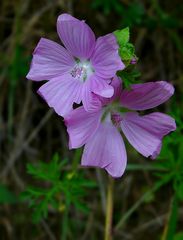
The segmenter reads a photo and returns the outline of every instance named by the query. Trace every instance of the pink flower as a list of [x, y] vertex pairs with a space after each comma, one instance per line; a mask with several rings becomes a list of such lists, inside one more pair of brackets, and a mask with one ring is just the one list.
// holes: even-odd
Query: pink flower
[[176, 129], [176, 125], [174, 119], [167, 115], [159, 112], [152, 113], [142, 116], [138, 113], [133, 111], [129, 112], [125, 109], [127, 108], [131, 110], [145, 110], [153, 108], [168, 100], [174, 94], [174, 89], [172, 85], [164, 81], [144, 83], [145, 84], [135, 84], [131, 86], [131, 90], [122, 90], [120, 78], [115, 77], [112, 82], [112, 86], [114, 87], [114, 94], [112, 98], [108, 99], [100, 98], [103, 108], [94, 113], [86, 112], [83, 107], [79, 107], [71, 112], [65, 117], [65, 121], [70, 138], [69, 145], [70, 148], [77, 148], [82, 146], [85, 144], [82, 160], [82, 166], [91, 166], [103, 168], [113, 177], [121, 177], [126, 167], [127, 160], [126, 151], [122, 136], [119, 131], [122, 131], [132, 146], [141, 154], [146, 157], [156, 158], [160, 152], [162, 139], [168, 133]]
[[118, 45], [115, 37], [112, 33], [102, 37], [100, 37], [96, 40], [93, 32], [87, 24], [67, 14], [63, 14], [58, 17], [57, 24], [57, 31], [60, 38], [65, 47], [42, 37], [34, 51], [31, 67], [29, 72], [27, 78], [35, 81], [48, 80], [38, 91], [41, 96], [46, 100], [49, 106], [54, 108], [54, 109], [59, 115], [64, 116], [72, 110], [73, 103], [80, 103], [81, 100], [86, 111], [94, 111], [101, 107], [101, 102], [95, 96], [95, 94], [104, 97], [110, 97], [113, 95], [114, 91], [113, 87], [107, 83], [110, 83], [110, 78], [115, 76], [117, 70], [121, 70], [125, 67], [118, 54]]

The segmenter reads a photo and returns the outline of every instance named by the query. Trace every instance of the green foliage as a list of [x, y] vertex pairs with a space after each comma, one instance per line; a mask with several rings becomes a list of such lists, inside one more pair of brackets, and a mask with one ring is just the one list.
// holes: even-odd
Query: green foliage
[[145, 12], [144, 8], [142, 4], [136, 1], [131, 2], [127, 5], [123, 3], [119, 0], [93, 0], [92, 3], [92, 7], [101, 11], [106, 15], [107, 15], [114, 11], [115, 12], [121, 16], [122, 20], [122, 22], [121, 20], [123, 26], [131, 26], [139, 24], [143, 21], [143, 19]]
[[[181, 29], [182, 23], [179, 19], [178, 12], [182, 12], [180, 7], [179, 11], [173, 12], [167, 12], [160, 6], [161, 4], [156, 0], [151, 1], [151, 11], [146, 11], [146, 10], [141, 2], [135, 0], [128, 3], [124, 3], [119, 0], [92, 0], [92, 7], [101, 11], [106, 15], [107, 15], [113, 12], [117, 13], [120, 17], [120, 27], [124, 27], [126, 26], [133, 27], [137, 26], [152, 30], [152, 29], [156, 29], [161, 28], [161, 30], [165, 32], [166, 35], [171, 38], [178, 51], [180, 51], [183, 55], [183, 47], [182, 40], [179, 35], [174, 29]], [[132, 46], [129, 46], [129, 49], [124, 49], [123, 52], [127, 51], [132, 52], [133, 50]], [[152, 10], [154, 14], [152, 16]]]
[[165, 171], [160, 171], [155, 173], [155, 174], [158, 178], [157, 177], [157, 182], [159, 182], [166, 178], [169, 178], [169, 185], [172, 186], [173, 194], [173, 199], [171, 204], [170, 211], [169, 220], [167, 226], [167, 230], [163, 239], [168, 240], [169, 240], [173, 239], [174, 235], [175, 235], [178, 215], [178, 206], [179, 202], [183, 201], [183, 160], [182, 156], [183, 150], [183, 138], [181, 130], [182, 124], [182, 122], [180, 116], [180, 111], [176, 109], [172, 108], [173, 110], [172, 114], [175, 118], [177, 123], [177, 130], [170, 135], [165, 138], [163, 144], [162, 150], [158, 160], [156, 163], [157, 168], [158, 167], [163, 167]]
[[119, 45], [119, 54], [122, 60], [125, 64], [127, 66], [129, 65], [130, 61], [134, 58], [136, 58], [135, 53], [135, 48], [133, 44], [129, 42], [130, 37], [129, 28], [127, 27], [121, 30], [116, 30], [114, 33], [114, 34], [116, 37], [117, 41]]
[[181, 232], [177, 233], [174, 237], [173, 240], [183, 240], [183, 232]]
[[134, 44], [128, 43], [125, 45], [120, 47], [119, 52], [119, 54], [124, 62], [130, 63], [130, 59], [131, 61], [134, 56], [135, 51], [135, 47], [132, 45]]
[[124, 46], [129, 42], [130, 36], [129, 27], [127, 27], [121, 30], [116, 30], [114, 33], [117, 39], [118, 43], [120, 46]]
[[137, 80], [139, 84], [139, 78], [141, 75], [140, 71], [139, 71], [132, 66], [130, 67], [129, 65], [129, 67], [124, 70], [125, 71], [118, 72], [118, 76], [120, 76], [123, 82], [125, 88], [130, 89], [130, 85], [133, 84], [137, 83]]
[[29, 201], [29, 205], [33, 210], [33, 217], [32, 215], [33, 222], [37, 222], [44, 218], [48, 217], [48, 212], [49, 208], [55, 209], [57, 211], [64, 211], [66, 207], [67, 209], [71, 203], [78, 209], [86, 213], [88, 209], [85, 203], [81, 200], [86, 194], [86, 189], [95, 187], [95, 183], [92, 181], [88, 181], [80, 174], [72, 171], [68, 173], [64, 171], [64, 167], [67, 161], [60, 161], [58, 154], [55, 154], [52, 160], [48, 163], [40, 162], [35, 166], [31, 164], [27, 164], [27, 172], [35, 179], [43, 182], [43, 187], [29, 186], [22, 194], [22, 199]]
[[130, 88], [130, 85], [136, 82], [140, 76], [141, 75], [139, 71], [137, 70], [133, 64], [129, 64], [131, 63], [131, 60], [133, 60], [137, 61], [137, 58], [135, 54], [135, 48], [133, 44], [131, 43], [129, 43], [130, 37], [129, 27], [127, 27], [121, 30], [116, 30], [114, 33], [115, 36], [119, 45], [119, 54], [126, 67], [123, 71], [119, 71], [116, 75], [120, 76], [123, 82], [125, 88]]
[[175, 234], [177, 222], [178, 212], [178, 203], [176, 195], [175, 194], [172, 200], [170, 211], [169, 217], [168, 226], [166, 229], [165, 234], [163, 239], [168, 240], [172, 240]]
[[107, 15], [112, 11], [114, 10], [116, 12], [121, 13], [123, 10], [124, 9], [122, 5], [119, 1], [120, 0], [96, 0], [92, 1], [92, 6], [94, 9], [98, 9], [102, 10], [102, 12], [106, 15]]
[[145, 10], [143, 6], [140, 2], [134, 1], [132, 2], [130, 2], [128, 6], [124, 6], [124, 9], [122, 13], [124, 17], [123, 18], [122, 24], [125, 26], [129, 26], [131, 27], [135, 25], [139, 25], [143, 23], [144, 18], [145, 14]]
[[0, 204], [12, 204], [17, 202], [17, 197], [14, 195], [15, 194], [11, 192], [6, 186], [2, 185], [0, 185]]
[[159, 167], [164, 167], [165, 171], [161, 172], [157, 172], [156, 175], [160, 179], [170, 176], [171, 178], [172, 185], [175, 192], [180, 200], [183, 200], [183, 161], [182, 157], [183, 147], [182, 141], [183, 143], [183, 137], [180, 131], [178, 129], [177, 131], [166, 137], [163, 143], [163, 146], [159, 159], [155, 164]]
[[170, 207], [169, 219], [166, 227], [166, 231], [164, 236], [163, 236], [162, 240], [180, 240], [182, 236], [182, 233], [175, 235], [177, 223], [178, 213], [178, 209], [179, 205], [183, 200], [183, 160], [182, 156], [183, 150], [183, 139], [182, 130], [183, 126], [182, 119], [182, 112], [173, 102], [171, 109], [173, 110], [169, 113], [175, 118], [177, 125], [177, 130], [164, 138], [161, 152], [158, 158], [153, 165], [145, 164], [128, 164], [127, 170], [132, 171], [142, 171], [140, 170], [148, 171], [152, 171], [156, 178], [153, 186], [141, 196], [139, 200], [134, 203], [121, 218], [116, 226], [116, 229], [120, 229], [127, 220], [142, 203], [146, 202], [151, 202], [155, 197], [155, 192], [159, 190], [166, 185], [172, 188], [172, 199]]

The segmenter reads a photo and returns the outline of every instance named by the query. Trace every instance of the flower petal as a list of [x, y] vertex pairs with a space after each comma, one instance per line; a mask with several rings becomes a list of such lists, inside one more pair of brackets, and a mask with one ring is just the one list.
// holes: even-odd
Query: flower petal
[[55, 77], [60, 76], [68, 72], [73, 67], [75, 63], [74, 59], [66, 49], [60, 45], [50, 40], [43, 38], [41, 38], [37, 46], [34, 51], [33, 56], [31, 67], [29, 73], [27, 74], [27, 78], [33, 80], [37, 81], [44, 80], [49, 80]]
[[67, 74], [60, 77], [53, 79], [50, 81], [46, 83], [40, 88], [39, 87], [38, 93], [43, 97], [50, 107], [53, 107], [57, 114], [61, 115], [59, 116], [64, 116], [70, 112], [73, 108], [73, 103], [80, 103], [81, 101], [81, 94], [82, 84], [78, 81], [74, 79], [68, 74]]
[[123, 106], [133, 110], [144, 110], [153, 108], [163, 103], [169, 99], [173, 94], [174, 92], [174, 88], [172, 85], [165, 81], [159, 81], [157, 82], [151, 82], [140, 84], [135, 84], [131, 85], [131, 90], [125, 90], [122, 92], [121, 99], [121, 103]]
[[112, 98], [113, 100], [120, 97], [122, 92], [122, 82], [121, 78], [120, 78], [116, 76], [112, 79], [111, 86], [113, 86], [114, 90], [114, 94]]
[[151, 157], [155, 159], [160, 152], [161, 148], [161, 144], [162, 138], [170, 132], [175, 130], [176, 128], [175, 120], [169, 116], [165, 114], [157, 112], [153, 113], [144, 116], [140, 116], [136, 113], [132, 112], [130, 113], [126, 113], [123, 118], [121, 122], [121, 127], [123, 132], [132, 146], [139, 152], [146, 157], [152, 156]]
[[114, 76], [118, 70], [121, 70], [125, 68], [125, 66], [122, 62], [120, 57], [118, 53], [118, 44], [117, 44], [115, 36], [112, 34], [108, 34], [108, 35], [101, 37], [97, 38], [95, 49], [91, 58], [91, 61], [94, 68], [96, 72], [96, 75], [103, 78], [109, 78], [114, 77]]
[[77, 21], [75, 22], [81, 21], [76, 18], [70, 15], [70, 14], [65, 13], [63, 14], [62, 14], [58, 17], [60, 21]]
[[93, 113], [86, 112], [84, 108], [82, 107], [80, 107], [72, 111], [64, 118], [67, 129], [69, 136], [69, 148], [78, 148], [85, 144], [90, 137], [90, 136], [94, 134], [98, 127], [100, 122], [101, 112], [102, 111], [100, 111]]
[[116, 100], [120, 98], [122, 90], [122, 81], [119, 77], [115, 76], [110, 82], [110, 85], [113, 89], [114, 93], [112, 97], [108, 98], [100, 97], [100, 99], [102, 103], [103, 106], [111, 103], [111, 102]]
[[92, 92], [93, 92], [98, 95], [103, 97], [108, 98], [112, 97], [114, 93], [114, 89], [111, 85], [110, 86], [108, 82], [111, 82], [101, 78], [94, 75], [91, 77], [92, 85]]
[[95, 45], [95, 36], [93, 32], [89, 26], [83, 21], [81, 21], [67, 14], [63, 14], [58, 17], [57, 24], [57, 31], [60, 38], [67, 49], [71, 52], [73, 56], [84, 59], [88, 59], [91, 55], [94, 49]]
[[102, 123], [104, 124], [100, 124], [99, 128], [97, 130], [88, 141], [86, 145], [85, 146], [82, 158], [82, 165], [85, 166], [90, 166], [103, 168], [113, 177], [121, 177], [124, 172], [126, 165], [127, 160], [126, 151], [123, 140], [120, 134], [114, 126], [110, 123]]
[[92, 78], [88, 79], [83, 85], [82, 90], [82, 102], [85, 110], [89, 112], [94, 112], [100, 110], [102, 106], [102, 104], [99, 98], [100, 97], [96, 97], [98, 96], [92, 92]]

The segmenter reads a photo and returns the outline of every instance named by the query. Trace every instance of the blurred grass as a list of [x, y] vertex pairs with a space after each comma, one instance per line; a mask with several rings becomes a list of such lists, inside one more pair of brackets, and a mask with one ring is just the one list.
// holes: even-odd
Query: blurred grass
[[[131, 32], [131, 41], [135, 43], [137, 54], [140, 60], [137, 67], [142, 71], [141, 81], [167, 80], [175, 85], [176, 95], [165, 105], [157, 109], [170, 114], [175, 117], [180, 131], [170, 137], [170, 142], [162, 153], [159, 166], [137, 154], [129, 145], [127, 150], [129, 165], [125, 175], [120, 179], [115, 181], [114, 236], [114, 240], [129, 239], [141, 240], [152, 239], [161, 239], [163, 233], [169, 226], [168, 216], [171, 215], [171, 200], [176, 192], [182, 193], [182, 185], [176, 182], [173, 186], [172, 181], [162, 187], [160, 191], [154, 192], [150, 197], [146, 198], [160, 184], [159, 179], [165, 172], [171, 174], [172, 165], [168, 165], [173, 154], [174, 166], [179, 166], [175, 172], [180, 173], [180, 165], [176, 165], [178, 160], [182, 164], [183, 144], [182, 138], [183, 116], [182, 112], [183, 106], [183, 21], [182, 17], [183, 5], [181, 0], [153, 1], [103, 0], [56, 0], [52, 1], [46, 0], [36, 1], [24, 0], [1, 0], [0, 5], [0, 93], [0, 175], [1, 179], [0, 192], [0, 235], [2, 240], [11, 239], [15, 240], [34, 239], [60, 239], [60, 222], [65, 213], [61, 214], [48, 207], [48, 219], [42, 220], [39, 224], [33, 225], [31, 218], [32, 213], [28, 206], [17, 200], [20, 193], [28, 185], [33, 185], [34, 181], [26, 172], [26, 163], [35, 163], [40, 159], [47, 163], [57, 151], [63, 160], [67, 158], [69, 162], [64, 170], [70, 172], [79, 170], [77, 164], [80, 160], [81, 151], [69, 151], [67, 145], [68, 139], [63, 122], [56, 114], [47, 113], [48, 107], [36, 93], [40, 83], [28, 83], [25, 77], [28, 70], [32, 52], [40, 37], [45, 37], [59, 42], [55, 26], [57, 17], [60, 13], [67, 12], [81, 19], [86, 19], [98, 37], [122, 27], [130, 26]], [[104, 229], [103, 212], [105, 201], [105, 192], [106, 174], [102, 171], [80, 169], [86, 180], [98, 179], [98, 187], [89, 191], [84, 199], [90, 210], [86, 215], [71, 206], [69, 208], [69, 216], [65, 211], [67, 239], [102, 239]], [[181, 199], [178, 202], [176, 223], [172, 235], [177, 240], [182, 239], [183, 212]], [[168, 235], [164, 235], [166, 240], [172, 239]], [[167, 172], [159, 170], [169, 167]]]

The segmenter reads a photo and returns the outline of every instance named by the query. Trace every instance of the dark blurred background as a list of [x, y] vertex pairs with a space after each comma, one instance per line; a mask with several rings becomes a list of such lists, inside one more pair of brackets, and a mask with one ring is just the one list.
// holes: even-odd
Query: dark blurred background
[[[64, 171], [71, 171], [73, 159], [80, 160], [81, 151], [68, 151], [68, 137], [62, 119], [50, 110], [47, 105], [36, 92], [42, 83], [28, 81], [25, 77], [29, 69], [32, 53], [41, 36], [59, 42], [56, 30], [56, 21], [59, 14], [66, 12], [80, 19], [85, 19], [98, 37], [129, 25], [131, 34], [130, 41], [135, 44], [136, 54], [139, 58], [137, 67], [141, 72], [141, 81], [145, 82], [160, 80], [165, 80], [173, 84], [176, 89], [175, 96], [168, 102], [157, 109], [175, 116], [178, 126], [182, 130], [183, 90], [183, 4], [181, 0], [152, 1], [139, 0], [135, 1], [121, 0], [13, 0], [0, 0], [0, 7], [0, 239], [22, 240], [27, 239], [41, 240], [46, 239], [59, 239], [64, 209], [56, 211], [50, 208], [48, 212], [48, 217], [35, 224], [31, 221], [32, 211], [24, 201], [20, 200], [19, 195], [29, 185], [33, 185], [35, 181], [26, 171], [26, 164], [41, 161], [50, 162], [56, 152], [60, 157], [60, 161], [68, 159]], [[129, 168], [121, 179], [115, 181], [114, 202], [114, 239], [132, 239], [139, 240], [155, 239], [169, 240], [165, 237], [168, 216], [171, 212], [171, 203], [175, 190], [171, 183], [162, 187], [160, 191], [149, 192], [158, 182], [159, 177], [152, 171], [143, 167], [152, 163], [150, 159], [145, 159], [128, 146], [127, 150], [128, 156]], [[89, 209], [86, 214], [70, 206], [68, 217], [67, 239], [89, 239], [93, 240], [103, 239], [106, 180], [106, 175], [103, 170], [82, 169], [77, 165], [84, 177], [85, 181], [91, 180], [96, 182], [96, 187], [91, 190], [86, 189], [86, 194], [84, 198], [85, 203]], [[171, 145], [179, 138], [178, 145], [173, 146], [175, 153], [180, 152], [174, 158], [182, 158], [183, 150], [183, 143], [182, 133], [178, 131], [177, 135], [170, 137], [162, 156], [164, 163], [171, 156]], [[183, 240], [183, 209], [182, 204], [180, 200], [177, 211], [176, 230], [174, 240]], [[128, 211], [134, 205], [135, 209], [128, 215]], [[137, 164], [141, 167], [133, 168], [133, 164]], [[149, 194], [145, 195], [148, 190]]]

